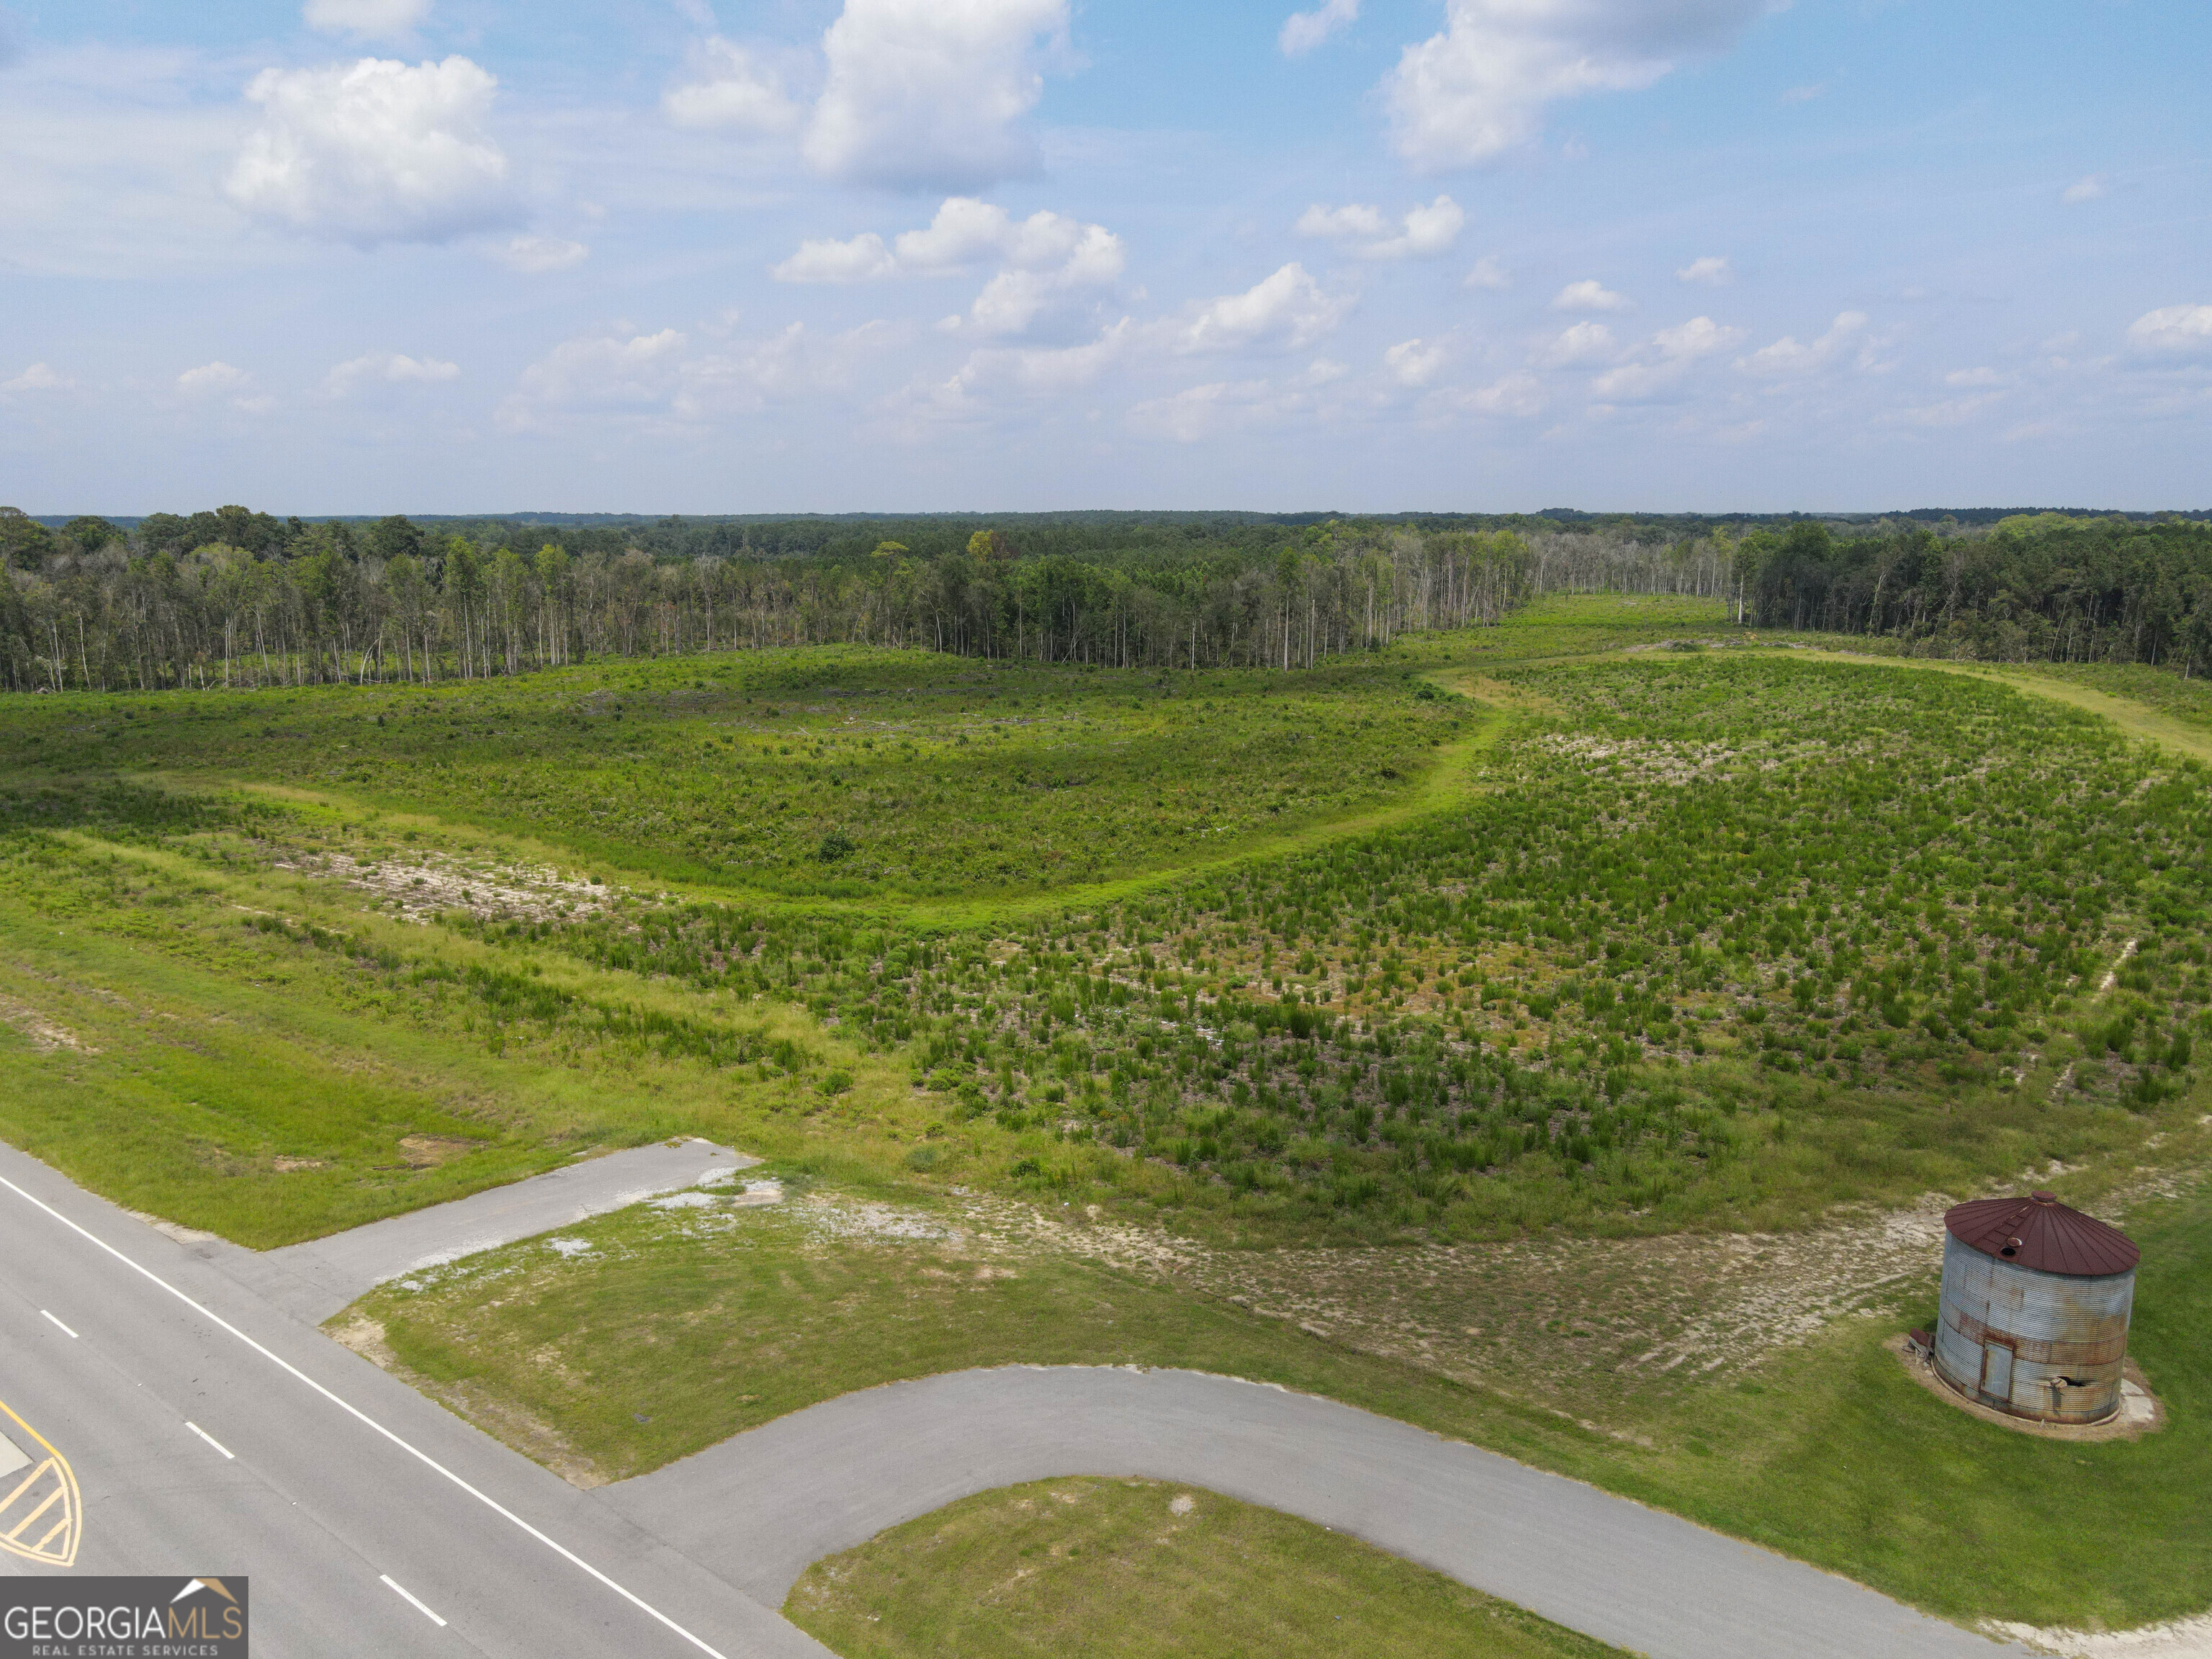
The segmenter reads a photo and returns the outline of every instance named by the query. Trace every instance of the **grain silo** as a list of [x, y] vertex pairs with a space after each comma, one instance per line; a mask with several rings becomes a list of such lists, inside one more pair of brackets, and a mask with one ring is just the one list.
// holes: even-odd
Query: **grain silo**
[[2094, 1424], [2117, 1413], [2139, 1249], [2120, 1231], [2059, 1202], [2052, 1194], [2039, 1191], [2027, 1197], [1980, 1200], [1953, 1206], [1945, 1216], [1947, 1233], [1934, 1360], [1938, 1374], [1967, 1398], [2015, 1416], [2062, 1424]]

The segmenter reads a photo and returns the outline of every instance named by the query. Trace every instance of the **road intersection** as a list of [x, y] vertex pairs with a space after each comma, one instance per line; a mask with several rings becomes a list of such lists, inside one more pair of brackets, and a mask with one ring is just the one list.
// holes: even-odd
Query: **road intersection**
[[[270, 1654], [698, 1655], [781, 1659], [827, 1653], [775, 1610], [806, 1564], [966, 1494], [1053, 1475], [1128, 1474], [1186, 1481], [1337, 1527], [1608, 1641], [1663, 1658], [1984, 1659], [2003, 1650], [1848, 1582], [1582, 1485], [1330, 1401], [1200, 1373], [1070, 1368], [973, 1370], [849, 1395], [780, 1419], [654, 1474], [587, 1492], [570, 1486], [329, 1339], [313, 1322], [373, 1282], [437, 1252], [434, 1212], [374, 1238], [323, 1242], [310, 1266], [147, 1225], [15, 1150], [0, 1146], [0, 1438], [39, 1462], [55, 1452], [80, 1496], [71, 1562], [0, 1552], [0, 1571], [250, 1575], [256, 1635]], [[571, 1206], [636, 1183], [633, 1171], [611, 1168], [579, 1184], [454, 1206], [450, 1231], [475, 1247], [568, 1222]], [[729, 1154], [696, 1144], [668, 1151], [643, 1184], [667, 1190], [736, 1166]]]

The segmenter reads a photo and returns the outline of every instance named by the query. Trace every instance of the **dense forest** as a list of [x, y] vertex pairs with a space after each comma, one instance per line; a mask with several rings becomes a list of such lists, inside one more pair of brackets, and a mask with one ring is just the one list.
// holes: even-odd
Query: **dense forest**
[[2166, 663], [2190, 675], [2212, 663], [2212, 525], [2178, 517], [2150, 524], [2043, 514], [2010, 517], [1984, 535], [1942, 538], [1918, 526], [1883, 535], [1838, 537], [1817, 521], [1747, 535], [1735, 550], [1746, 620], [1766, 626], [1881, 636], [1948, 654], [2016, 661]]
[[483, 678], [588, 659], [834, 642], [884, 644], [1044, 662], [1303, 667], [1419, 629], [1493, 621], [1529, 592], [1535, 564], [1526, 539], [1508, 530], [1417, 533], [1398, 525], [1215, 520], [1028, 522], [1012, 531], [942, 520], [804, 521], [796, 525], [677, 524], [566, 529], [489, 524], [432, 532], [404, 518], [307, 524], [228, 507], [190, 519], [155, 514], [126, 532], [102, 519], [76, 519], [55, 530], [19, 514], [0, 517], [9, 578], [0, 591], [0, 672], [11, 690], [148, 689]]
[[835, 641], [883, 644], [1043, 662], [1295, 668], [1384, 644], [1401, 631], [1490, 623], [1535, 592], [1687, 593], [1729, 602], [1741, 623], [1880, 636], [1911, 649], [2012, 660], [2168, 662], [2191, 674], [2212, 659], [2212, 527], [2198, 518], [1952, 514], [1851, 519], [1600, 515], [1411, 515], [1386, 520], [1243, 514], [1120, 514], [679, 519], [282, 520], [236, 506], [120, 522], [87, 515], [57, 525], [0, 507], [0, 686], [21, 691], [473, 679], [582, 660]]

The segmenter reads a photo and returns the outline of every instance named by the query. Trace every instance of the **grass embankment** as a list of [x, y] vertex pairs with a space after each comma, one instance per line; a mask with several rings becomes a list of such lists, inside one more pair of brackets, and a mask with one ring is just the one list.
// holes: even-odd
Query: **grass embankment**
[[551, 951], [522, 953], [362, 910], [352, 894], [299, 874], [73, 831], [0, 842], [0, 1135], [118, 1202], [258, 1248], [271, 1248], [465, 1194], [563, 1163], [578, 1152], [691, 1133], [793, 1159], [852, 1184], [896, 1179], [935, 1109], [912, 1091], [904, 1071], [782, 1005], [693, 994]]
[[1102, 1659], [1302, 1659], [1386, 1654], [1399, 1659], [1594, 1659], [1619, 1651], [1326, 1528], [1206, 1492], [1140, 1480], [1061, 1480], [969, 1498], [816, 1565], [793, 1588], [785, 1614], [846, 1659], [913, 1659], [957, 1653], [963, 1659], [1017, 1659], [1078, 1653]]
[[1244, 1376], [1346, 1401], [1595, 1484], [1842, 1573], [1944, 1616], [2122, 1627], [2194, 1613], [2212, 1598], [2212, 1188], [2142, 1209], [2130, 1224], [2144, 1250], [2132, 1349], [2171, 1411], [2169, 1428], [2142, 1441], [2086, 1444], [2039, 1440], [1978, 1421], [1927, 1394], [1879, 1344], [1897, 1329], [1931, 1316], [1933, 1283], [1901, 1286], [1887, 1316], [1844, 1320], [1746, 1374], [1644, 1382], [1560, 1401], [1602, 1419], [1589, 1429], [1555, 1411], [1315, 1338], [1290, 1323], [1064, 1255], [1008, 1250], [953, 1233], [943, 1218], [822, 1206], [627, 1212], [564, 1231], [590, 1252], [565, 1257], [540, 1242], [508, 1248], [376, 1292], [356, 1310], [382, 1322], [392, 1349], [409, 1368], [544, 1425], [608, 1476], [640, 1473], [811, 1401], [897, 1378], [1006, 1363], [1176, 1365]]

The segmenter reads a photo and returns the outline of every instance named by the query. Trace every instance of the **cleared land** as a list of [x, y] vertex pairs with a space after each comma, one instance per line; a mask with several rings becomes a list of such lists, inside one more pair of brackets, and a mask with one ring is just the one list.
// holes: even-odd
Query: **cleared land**
[[1292, 1658], [1361, 1653], [1497, 1659], [1594, 1659], [1619, 1651], [1321, 1527], [1201, 1491], [1139, 1480], [1065, 1480], [1017, 1487], [964, 1501], [816, 1565], [786, 1601], [786, 1615], [848, 1659], [892, 1659], [947, 1652], [987, 1659], [1079, 1653], [1123, 1659], [1171, 1655], [1218, 1659], [1264, 1653]]
[[[495, 1431], [582, 1480], [644, 1470], [776, 1413], [875, 1380], [1008, 1360], [1170, 1364], [1268, 1377], [1452, 1432], [1769, 1543], [1951, 1615], [2129, 1625], [2211, 1601], [2187, 1375], [2199, 1374], [2206, 1200], [2130, 1197], [2148, 1251], [2136, 1350], [2175, 1413], [2155, 1447], [2058, 1448], [1983, 1431], [1898, 1376], [1877, 1339], [1929, 1314], [1925, 1253], [1883, 1246], [1865, 1274], [1824, 1277], [1798, 1255], [1808, 1228], [1892, 1238], [1891, 1211], [2031, 1178], [2091, 1202], [2204, 1164], [2208, 772], [2185, 745], [2146, 747], [2094, 714], [1984, 677], [1738, 648], [1714, 609], [1607, 599], [1549, 603], [1483, 633], [1425, 639], [1319, 676], [1014, 670], [878, 651], [690, 659], [419, 693], [374, 689], [24, 702], [0, 732], [0, 1048], [21, 1085], [0, 1097], [0, 1133], [136, 1207], [261, 1245], [298, 1240], [552, 1165], [581, 1148], [696, 1133], [770, 1158], [784, 1205], [632, 1212], [380, 1292], [358, 1310], [392, 1356]], [[2033, 1546], [2054, 1502], [2105, 1528], [2063, 1554]]]

